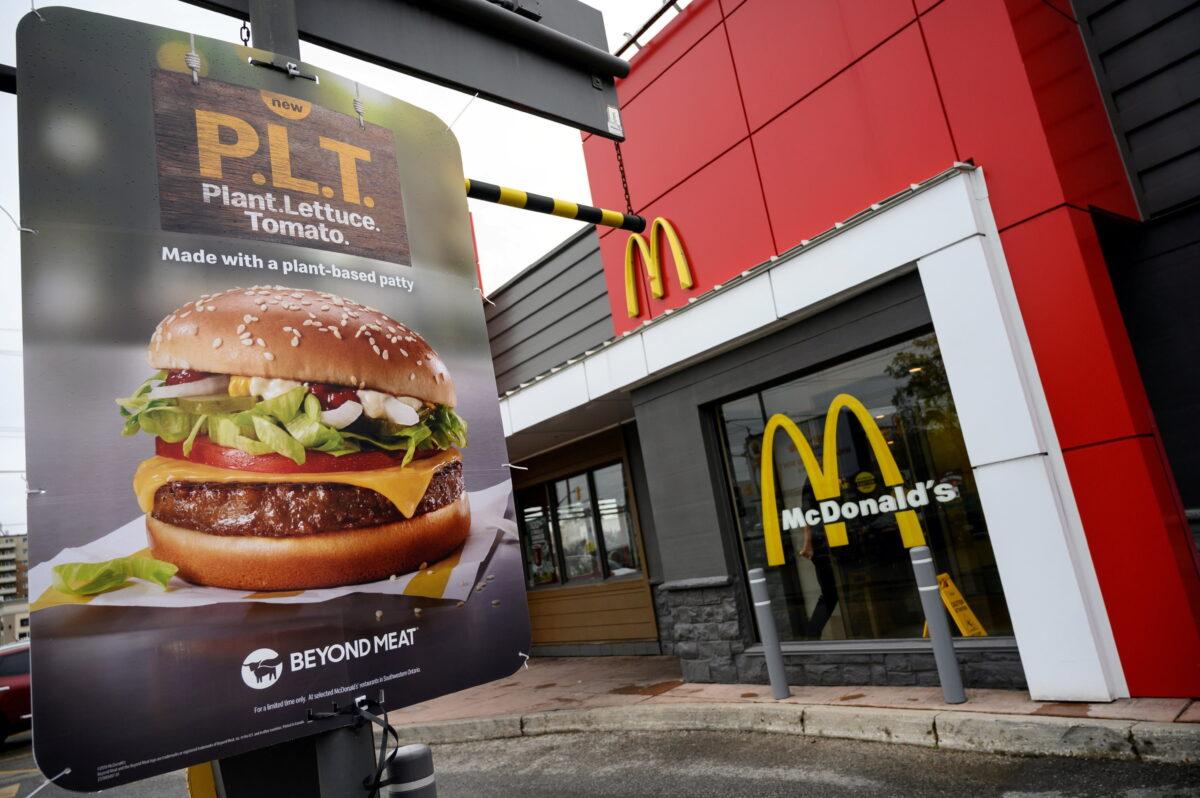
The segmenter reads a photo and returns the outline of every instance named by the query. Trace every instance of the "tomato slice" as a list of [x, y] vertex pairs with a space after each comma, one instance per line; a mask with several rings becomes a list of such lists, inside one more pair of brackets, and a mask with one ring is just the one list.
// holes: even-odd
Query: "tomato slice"
[[[404, 452], [392, 453], [380, 451], [366, 451], [337, 456], [323, 452], [307, 450], [305, 464], [299, 465], [288, 458], [278, 454], [252, 455], [237, 449], [216, 444], [206, 436], [198, 436], [195, 441], [189, 457], [184, 457], [181, 443], [167, 443], [160, 438], [156, 439], [156, 453], [161, 456], [230, 469], [262, 473], [286, 474], [291, 473], [318, 473], [372, 470], [397, 466], [402, 463]], [[415, 453], [417, 457], [433, 455], [433, 449]]]

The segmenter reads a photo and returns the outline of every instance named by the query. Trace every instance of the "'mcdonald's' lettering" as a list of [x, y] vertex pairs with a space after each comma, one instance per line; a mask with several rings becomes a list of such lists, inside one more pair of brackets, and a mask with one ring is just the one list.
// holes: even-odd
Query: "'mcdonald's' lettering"
[[[840, 496], [837, 448], [838, 419], [843, 409], [849, 410], [866, 435], [887, 486], [901, 486], [903, 479], [892, 453], [875, 420], [860, 400], [848, 394], [839, 394], [831, 402], [825, 419], [823, 441], [823, 464], [818, 461], [810, 445], [796, 424], [786, 414], [775, 414], [768, 420], [764, 433], [761, 466], [762, 517], [768, 565], [782, 565], [785, 561], [775, 491], [773, 460], [773, 443], [776, 431], [784, 429], [800, 457], [813, 489], [814, 497], [821, 505], [821, 510], [808, 510], [808, 518], [799, 510], [789, 510], [786, 526], [795, 528], [824, 521], [827, 542], [830, 547], [845, 546], [849, 542], [844, 521], [835, 519], [854, 516], [835, 512], [828, 501]], [[894, 513], [905, 548], [924, 544], [925, 540], [918, 516], [912, 509], [901, 509]]]

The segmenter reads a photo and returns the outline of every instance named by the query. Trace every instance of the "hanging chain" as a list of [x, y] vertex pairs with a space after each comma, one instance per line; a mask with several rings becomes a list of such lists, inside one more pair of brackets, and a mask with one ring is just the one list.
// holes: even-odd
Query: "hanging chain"
[[243, 19], [239, 34], [242, 42], [244, 46], [248, 47], [250, 46], [251, 34], [250, 28], [247, 21]]
[[619, 142], [614, 141], [616, 155], [624, 196], [626, 207], [626, 213], [631, 216], [635, 214], [632, 206], [630, 192], [627, 180], [620, 144]]

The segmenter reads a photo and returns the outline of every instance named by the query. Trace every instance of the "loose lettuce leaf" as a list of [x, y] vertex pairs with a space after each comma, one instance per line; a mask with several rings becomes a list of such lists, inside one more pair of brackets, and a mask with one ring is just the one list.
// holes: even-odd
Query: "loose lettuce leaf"
[[184, 440], [188, 435], [192, 427], [192, 418], [174, 405], [157, 404], [171, 400], [156, 400], [137, 415], [137, 420], [141, 430], [161, 438], [166, 442], [175, 443]]
[[301, 443], [271, 421], [259, 416], [254, 416], [253, 422], [258, 439], [276, 452], [292, 460], [300, 466], [306, 461], [305, 448]]
[[304, 386], [299, 386], [273, 398], [261, 401], [249, 412], [258, 415], [270, 416], [285, 424], [293, 419], [298, 413], [307, 396], [312, 396]]
[[142, 428], [139, 417], [144, 411], [151, 407], [160, 407], [174, 404], [169, 400], [151, 400], [148, 395], [155, 383], [166, 379], [166, 371], [159, 371], [146, 379], [131, 396], [115, 400], [125, 421], [122, 434], [128, 436], [134, 434]]
[[285, 425], [287, 432], [294, 438], [306, 449], [312, 449], [330, 453], [339, 454], [359, 451], [361, 447], [346, 440], [339, 430], [314, 420], [307, 412], [299, 415]]
[[305, 415], [313, 421], [320, 422], [322, 410], [320, 402], [315, 395], [310, 393], [305, 398], [302, 408]]
[[258, 440], [241, 434], [238, 424], [229, 416], [211, 416], [208, 422], [208, 434], [211, 440], [219, 445], [238, 449], [252, 455], [270, 454], [274, 450], [268, 445]]
[[183, 444], [182, 451], [185, 457], [189, 456], [195, 440], [200, 430], [205, 425], [208, 415], [199, 415], [196, 419], [194, 424], [189, 434]]
[[77, 596], [94, 595], [127, 586], [129, 579], [134, 578], [153, 582], [165, 589], [170, 579], [179, 569], [173, 564], [145, 557], [127, 556], [103, 562], [91, 563], [69, 563], [57, 565], [52, 568], [52, 586], [63, 593]]

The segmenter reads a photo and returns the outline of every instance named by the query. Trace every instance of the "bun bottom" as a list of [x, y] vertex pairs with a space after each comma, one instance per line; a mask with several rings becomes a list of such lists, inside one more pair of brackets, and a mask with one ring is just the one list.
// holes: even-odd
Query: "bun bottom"
[[220, 536], [183, 528], [146, 516], [147, 531], [152, 557], [177, 565], [179, 577], [195, 584], [232, 589], [260, 591], [297, 590], [360, 584], [415, 570], [423, 563], [435, 563], [463, 544], [470, 527], [470, 509], [465, 491], [454, 503], [397, 523], [292, 537]]

